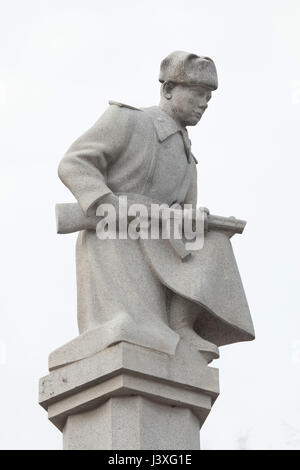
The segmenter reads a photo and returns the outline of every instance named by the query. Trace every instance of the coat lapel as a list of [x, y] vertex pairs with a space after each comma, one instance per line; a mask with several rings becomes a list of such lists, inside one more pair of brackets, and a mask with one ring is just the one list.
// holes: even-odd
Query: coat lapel
[[162, 142], [175, 133], [180, 132], [180, 128], [177, 124], [167, 113], [157, 106], [149, 108], [145, 108], [142, 110], [151, 116], [155, 130], [159, 141]]
[[164, 111], [158, 106], [156, 106], [149, 108], [144, 108], [143, 111], [150, 115], [152, 119], [155, 130], [159, 141], [162, 142], [172, 135], [179, 133], [181, 134], [183, 141], [188, 162], [190, 163], [192, 158], [191, 147], [191, 143], [189, 139], [187, 131], [183, 129]]

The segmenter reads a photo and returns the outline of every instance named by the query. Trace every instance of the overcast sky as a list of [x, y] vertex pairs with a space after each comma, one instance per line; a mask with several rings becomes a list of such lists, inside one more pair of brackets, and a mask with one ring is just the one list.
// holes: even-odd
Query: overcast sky
[[61, 449], [61, 434], [47, 419], [47, 414], [37, 403], [39, 377], [47, 374], [47, 356], [52, 351], [77, 335], [74, 243], [77, 235], [55, 235], [54, 203], [73, 201], [72, 196], [57, 178], [57, 165], [68, 146], [101, 115], [110, 98], [141, 107], [156, 104], [159, 99], [158, 73], [160, 61], [171, 51], [179, 49], [213, 57], [219, 73], [219, 85], [200, 124], [190, 131], [194, 153], [199, 161], [199, 205], [208, 207], [213, 214], [238, 217], [249, 221], [244, 234], [234, 236], [233, 245], [251, 310], [257, 337], [255, 341], [221, 348], [221, 358], [214, 363], [220, 370], [221, 393], [201, 432], [202, 449], [300, 448], [300, 412], [299, 227], [300, 21], [300, 0], [184, 0], [48, 0], [0, 0], [0, 23], [0, 151], [1, 165], [0, 188], [1, 239], [0, 424], [0, 449]]

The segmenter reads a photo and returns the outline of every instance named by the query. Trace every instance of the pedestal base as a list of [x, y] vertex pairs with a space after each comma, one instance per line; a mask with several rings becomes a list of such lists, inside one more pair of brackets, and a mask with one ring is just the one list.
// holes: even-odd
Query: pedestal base
[[199, 431], [207, 416], [218, 394], [218, 370], [207, 366], [200, 353], [191, 349], [181, 341], [177, 348], [176, 355], [172, 356], [128, 343], [122, 342], [92, 356], [54, 370], [40, 381], [40, 403], [48, 412], [49, 419], [64, 433], [64, 449], [174, 449], [199, 449]]
[[93, 410], [69, 416], [63, 430], [63, 441], [65, 450], [103, 450], [107, 449], [118, 450], [137, 450], [144, 449], [153, 450], [158, 449], [199, 450], [200, 446], [199, 433], [200, 426], [199, 419], [188, 408], [174, 407], [157, 403], [140, 396], [116, 397], [112, 398]]

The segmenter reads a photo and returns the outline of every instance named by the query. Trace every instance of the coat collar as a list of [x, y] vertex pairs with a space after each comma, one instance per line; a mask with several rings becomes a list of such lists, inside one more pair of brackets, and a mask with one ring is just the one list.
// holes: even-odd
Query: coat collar
[[152, 119], [159, 141], [162, 142], [170, 136], [180, 132], [182, 136], [189, 164], [192, 158], [197, 165], [199, 163], [191, 151], [191, 143], [189, 139], [187, 130], [181, 127], [163, 110], [158, 106], [154, 106], [147, 108], [139, 108], [148, 114]]
[[155, 106], [147, 108], [137, 108], [123, 103], [110, 100], [109, 103], [111, 105], [115, 105], [139, 111], [143, 111], [147, 113], [152, 119], [159, 141], [162, 142], [175, 133], [180, 132], [182, 136], [187, 156], [188, 161], [191, 162], [191, 156], [197, 165], [198, 162], [194, 156], [191, 151], [191, 144], [189, 139], [187, 130], [179, 126], [163, 109], [158, 106]]
[[143, 111], [150, 115], [152, 119], [159, 141], [163, 142], [165, 140], [170, 136], [178, 132], [182, 132], [184, 130], [163, 110], [159, 106], [154, 106], [150, 108], [143, 108]]

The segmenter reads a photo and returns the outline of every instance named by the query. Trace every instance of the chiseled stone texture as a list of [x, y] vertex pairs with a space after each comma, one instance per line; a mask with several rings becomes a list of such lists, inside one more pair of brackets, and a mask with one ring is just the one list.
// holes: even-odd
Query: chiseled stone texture
[[68, 417], [63, 433], [64, 450], [71, 450], [123, 450], [158, 449], [199, 450], [200, 446], [199, 432], [200, 424], [198, 419], [190, 409], [174, 407], [154, 402], [140, 396], [132, 396], [128, 397], [113, 397], [95, 409]]

